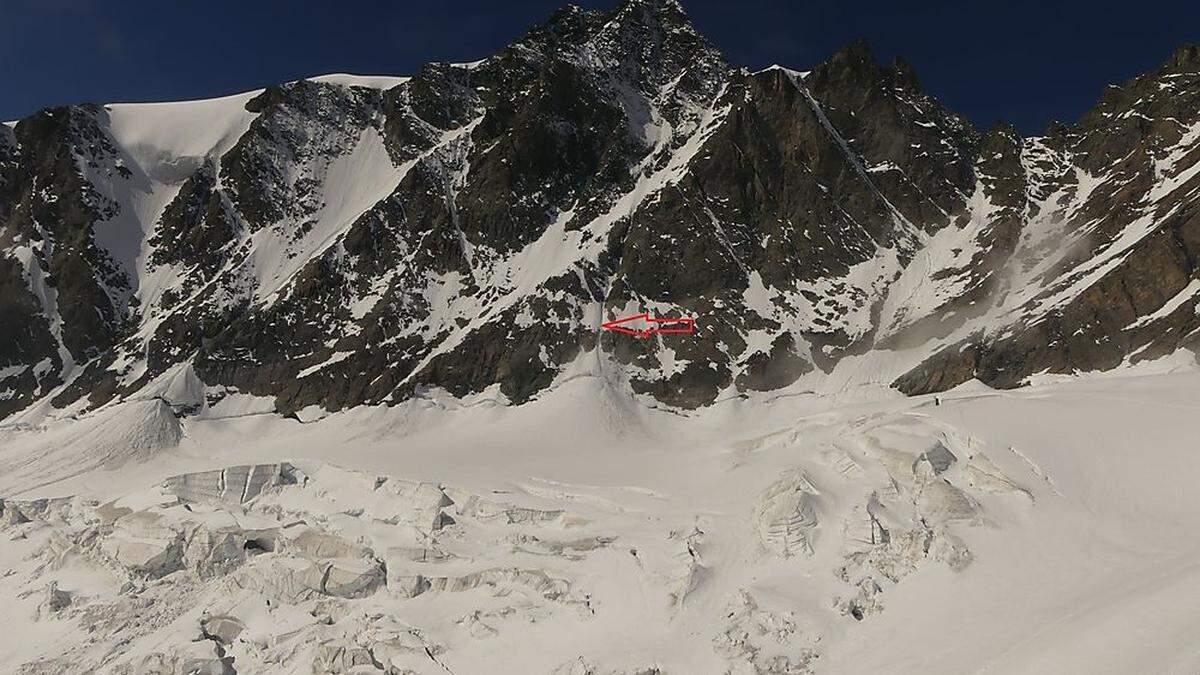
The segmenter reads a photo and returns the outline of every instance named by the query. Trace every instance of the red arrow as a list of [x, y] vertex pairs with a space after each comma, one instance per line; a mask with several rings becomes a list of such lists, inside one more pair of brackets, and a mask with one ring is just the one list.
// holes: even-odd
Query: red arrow
[[[645, 339], [655, 334], [690, 334], [695, 332], [695, 318], [658, 318], [650, 317], [648, 313], [642, 313], [602, 323], [601, 329], [632, 335], [640, 339]], [[642, 319], [648, 323], [657, 325], [642, 329], [634, 329], [623, 325]]]

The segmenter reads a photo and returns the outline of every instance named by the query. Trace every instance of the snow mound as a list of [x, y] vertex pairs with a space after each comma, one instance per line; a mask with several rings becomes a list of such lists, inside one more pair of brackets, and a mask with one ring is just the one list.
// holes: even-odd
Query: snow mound
[[14, 451], [0, 453], [0, 495], [15, 495], [64, 480], [94, 472], [112, 472], [132, 463], [143, 463], [165, 450], [176, 447], [183, 436], [183, 428], [173, 409], [162, 399], [130, 400], [77, 419], [55, 421], [48, 430], [34, 429], [8, 430], [6, 438]]

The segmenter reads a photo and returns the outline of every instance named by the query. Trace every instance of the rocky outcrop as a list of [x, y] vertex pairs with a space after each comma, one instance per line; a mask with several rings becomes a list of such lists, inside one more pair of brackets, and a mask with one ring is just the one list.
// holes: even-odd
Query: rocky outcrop
[[[993, 330], [979, 332], [942, 350], [896, 383], [907, 394], [946, 389], [973, 377], [997, 387], [1016, 387], [1034, 373], [1066, 373], [1109, 369], [1126, 362], [1158, 357], [1193, 344], [1200, 327], [1200, 271], [1195, 263], [1200, 252], [1200, 107], [1200, 64], [1194, 57], [1196, 47], [1186, 46], [1178, 49], [1159, 70], [1108, 89], [1098, 106], [1071, 127], [1054, 129], [1048, 138], [1025, 142], [1024, 157], [1041, 162], [1025, 181], [1029, 201], [1016, 234], [1028, 242], [1013, 264], [1038, 270], [1033, 289], [1011, 289], [1021, 304], [1010, 302], [1009, 319]], [[1046, 238], [1047, 227], [1063, 238], [1057, 242]], [[1050, 196], [1038, 195], [1041, 186], [1050, 186]]]

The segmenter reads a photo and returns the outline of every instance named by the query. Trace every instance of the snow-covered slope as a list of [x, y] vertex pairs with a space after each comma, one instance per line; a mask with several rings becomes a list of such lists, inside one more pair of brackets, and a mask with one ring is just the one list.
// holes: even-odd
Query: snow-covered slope
[[[207, 672], [357, 672], [734, 673], [1187, 672], [1200, 664], [1191, 636], [1195, 629], [1196, 544], [1185, 534], [1199, 525], [1193, 487], [1200, 478], [1189, 425], [1200, 397], [1200, 371], [1194, 363], [1163, 361], [1114, 374], [997, 392], [977, 383], [944, 394], [904, 398], [882, 387], [848, 396], [805, 395], [724, 402], [685, 417], [607, 398], [595, 378], [579, 378], [520, 408], [449, 400], [343, 412], [308, 424], [254, 412], [250, 404], [187, 419], [179, 445], [140, 464], [73, 475], [59, 458], [39, 475], [65, 480], [37, 487], [4, 470], [3, 591], [11, 620], [0, 641], [0, 661], [26, 672], [176, 672], [186, 664]], [[69, 423], [79, 433], [105, 433], [106, 418], [97, 415]], [[55, 447], [90, 461], [92, 448], [68, 438]], [[125, 403], [119, 415], [141, 416], [141, 404]]]

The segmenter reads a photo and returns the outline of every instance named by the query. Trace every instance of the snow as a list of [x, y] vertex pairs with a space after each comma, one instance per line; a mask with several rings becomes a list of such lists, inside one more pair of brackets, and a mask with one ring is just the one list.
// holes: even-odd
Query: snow
[[756, 72], [755, 70], [753, 74], [758, 74], [777, 70], [786, 74], [796, 80], [802, 81], [809, 75], [811, 71], [800, 71], [777, 64], [774, 64]]
[[410, 77], [378, 75], [359, 75], [343, 73], [336, 73], [306, 78], [310, 81], [347, 86], [355, 86], [379, 89], [390, 89], [409, 81]]
[[486, 63], [490, 57], [485, 57], [485, 58], [469, 62], [454, 63], [453, 66], [469, 70], [473, 70]]
[[[1001, 527], [1012, 534], [990, 540], [976, 532], [970, 541], [978, 563], [955, 585], [941, 569], [919, 574], [894, 600], [914, 621], [885, 612], [824, 663], [834, 672], [852, 667], [859, 671], [928, 672], [1193, 672], [1200, 664], [1200, 652], [1180, 637], [1200, 629], [1194, 542], [1173, 533], [1174, 528], [1189, 527], [1198, 504], [1193, 486], [1199, 465], [1191, 456], [1188, 425], [1180, 422], [1195, 414], [1197, 377], [1189, 374], [1071, 382], [949, 404], [932, 412], [936, 417], [970, 429], [994, 449], [1014, 448], [1012, 469], [1019, 468], [1017, 449], [1053, 480], [1056, 491], [1031, 486], [1040, 499], [1020, 528]], [[896, 661], [876, 641], [905, 645], [911, 655]]]
[[[174, 447], [181, 438], [180, 424], [166, 403], [156, 399], [128, 401], [120, 406], [99, 411], [84, 420], [56, 425], [48, 430], [25, 439], [25, 443], [11, 443], [4, 439], [5, 450], [0, 460], [0, 471], [4, 474], [5, 494], [38, 488], [62, 480], [76, 479], [88, 481], [85, 476], [117, 470], [126, 464], [147, 460], [159, 452]], [[1, 433], [20, 434], [20, 427], [15, 430]]]
[[49, 282], [32, 249], [27, 246], [20, 246], [14, 250], [14, 255], [24, 268], [27, 286], [40, 303], [43, 316], [47, 318], [51, 334], [55, 339], [58, 354], [62, 364], [63, 379], [74, 370], [75, 363], [73, 357], [63, 341], [63, 320], [58, 310], [57, 297], [57, 289]]
[[[144, 307], [152, 305], [178, 278], [178, 270], [165, 266], [151, 271], [149, 261], [152, 251], [149, 241], [165, 207], [175, 197], [183, 183], [205, 162], [216, 162], [246, 132], [256, 115], [245, 110], [246, 103], [261, 91], [254, 91], [214, 99], [161, 103], [115, 104], [105, 106], [108, 130], [116, 146], [121, 163], [131, 172], [129, 178], [111, 177], [85, 167], [85, 173], [104, 196], [116, 203], [119, 212], [112, 218], [96, 224], [96, 243], [118, 263], [132, 286], [118, 291], [118, 301], [124, 305], [136, 297]], [[138, 368], [130, 375], [135, 378], [141, 374]]]
[[9, 366], [0, 367], [0, 381], [19, 375], [29, 369], [29, 366], [23, 365], [13, 365]]
[[337, 363], [355, 354], [352, 352], [335, 352], [325, 361], [302, 370], [296, 375], [296, 379], [301, 379], [319, 371], [329, 366]]
[[[1189, 638], [1199, 628], [1197, 545], [1186, 534], [1200, 525], [1200, 463], [1195, 459], [1193, 418], [1200, 420], [1200, 366], [1178, 359], [1098, 376], [1062, 379], [1008, 392], [968, 384], [938, 397], [904, 398], [877, 386], [849, 394], [786, 392], [724, 402], [689, 414], [652, 409], [578, 373], [523, 407], [480, 405], [488, 395], [460, 401], [434, 394], [389, 408], [353, 408], [306, 424], [268, 414], [207, 410], [182, 421], [183, 432], [168, 451], [122, 460], [121, 469], [76, 464], [95, 450], [82, 438], [113, 435], [123, 419], [138, 439], [158, 434], [140, 421], [154, 402], [127, 402], [47, 432], [1, 428], [0, 462], [23, 469], [0, 471], [0, 493], [10, 498], [80, 494], [178, 518], [150, 488], [169, 475], [249, 463], [292, 461], [307, 477], [307, 486], [264, 494], [243, 528], [281, 507], [332, 536], [398, 555], [429, 514], [419, 483], [439, 485], [454, 503], [455, 525], [433, 539], [460, 558], [418, 565], [432, 578], [453, 578], [450, 586], [405, 599], [399, 577], [410, 563], [390, 558], [388, 587], [360, 600], [342, 600], [331, 627], [376, 637], [387, 615], [417, 627], [438, 661], [454, 672], [547, 672], [579, 660], [606, 669], [660, 668], [668, 672], [721, 672], [759, 656], [816, 653], [817, 672], [1191, 672], [1200, 662]], [[262, 593], [242, 583], [233, 594], [174, 574], [157, 583], [189, 598], [171, 623], [150, 624], [128, 653], [147, 654], [176, 645], [201, 612], [238, 615], [256, 638], [284, 646], [287, 632], [313, 630], [308, 601], [263, 608]], [[26, 538], [5, 546], [0, 564], [35, 589], [56, 578], [84, 604], [115, 594], [120, 575], [71, 556], [70, 573], [38, 572], [21, 558], [49, 542], [38, 523], [22, 525]], [[73, 609], [53, 620], [32, 619], [39, 596], [21, 598], [7, 582], [0, 589], [16, 617], [0, 646], [0, 662], [14, 664], [79, 642]], [[905, 547], [913, 508], [935, 529], [933, 554]], [[938, 478], [922, 477], [916, 457], [940, 443], [953, 457]], [[893, 544], [872, 546], [869, 513], [893, 533]], [[538, 547], [565, 541], [591, 541], [594, 548], [568, 554]], [[874, 579], [883, 591], [863, 596], [842, 575]], [[523, 584], [557, 584], [567, 593], [554, 601]], [[234, 578], [249, 579], [275, 556], [252, 559]], [[206, 523], [229, 522], [203, 510], [184, 517]], [[862, 622], [841, 612], [867, 598]], [[252, 652], [237, 651], [239, 662], [254, 663]], [[30, 458], [54, 446], [49, 460]], [[852, 554], [874, 549], [867, 563]], [[255, 672], [281, 672], [263, 662]]]
[[[177, 162], [192, 158], [217, 157], [225, 153], [246, 130], [256, 115], [245, 110], [246, 103], [263, 91], [256, 90], [218, 98], [191, 101], [156, 103], [112, 104], [105, 107], [109, 114], [110, 130], [115, 140], [146, 167], [171, 166]], [[186, 173], [174, 179], [179, 180], [186, 177]]]

